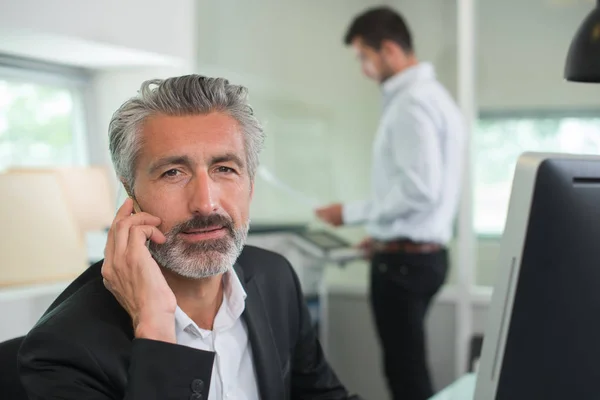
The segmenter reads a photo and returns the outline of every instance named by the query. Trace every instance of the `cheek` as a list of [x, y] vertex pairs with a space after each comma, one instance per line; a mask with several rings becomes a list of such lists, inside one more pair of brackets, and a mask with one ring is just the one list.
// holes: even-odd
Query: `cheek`
[[186, 214], [185, 205], [186, 203], [180, 192], [172, 190], [166, 190], [163, 188], [157, 188], [150, 193], [144, 194], [141, 199], [146, 206], [141, 208], [142, 210], [161, 219], [161, 224], [158, 228], [163, 232], [168, 232], [174, 226], [179, 223], [186, 221], [190, 217]]
[[250, 204], [252, 196], [252, 192], [247, 182], [241, 182], [229, 185], [221, 188], [220, 199], [220, 204], [223, 209], [233, 220], [238, 227], [247, 222], [249, 215]]

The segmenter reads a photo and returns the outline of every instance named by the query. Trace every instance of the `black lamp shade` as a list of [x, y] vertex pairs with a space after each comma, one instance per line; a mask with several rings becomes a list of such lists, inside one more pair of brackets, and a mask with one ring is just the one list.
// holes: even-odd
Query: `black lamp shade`
[[589, 82], [600, 83], [600, 0], [599, 4], [586, 18], [578, 30], [570, 46], [566, 62], [565, 71], [565, 79], [569, 81], [582, 82]]

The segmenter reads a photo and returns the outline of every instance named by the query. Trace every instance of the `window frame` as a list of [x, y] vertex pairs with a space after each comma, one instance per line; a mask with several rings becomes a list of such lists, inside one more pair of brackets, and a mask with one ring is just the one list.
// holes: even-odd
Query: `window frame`
[[91, 90], [92, 86], [92, 78], [91, 71], [81, 68], [44, 62], [0, 53], [0, 79], [6, 78], [10, 80], [48, 85], [60, 86], [70, 91], [73, 99], [73, 142], [75, 150], [75, 165], [85, 166], [90, 164], [91, 154], [89, 143], [94, 141], [90, 141], [90, 115], [92, 100]]

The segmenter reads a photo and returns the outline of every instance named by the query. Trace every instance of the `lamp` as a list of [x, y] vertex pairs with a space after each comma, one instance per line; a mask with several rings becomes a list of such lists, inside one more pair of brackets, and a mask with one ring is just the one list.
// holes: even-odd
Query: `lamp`
[[600, 83], [600, 0], [598, 0], [596, 8], [588, 15], [579, 28], [570, 46], [567, 57], [564, 75], [566, 80], [577, 82], [589, 82]]
[[69, 208], [62, 185], [55, 174], [7, 174], [0, 174], [0, 227], [0, 252], [2, 256], [0, 264], [0, 287], [71, 280], [82, 272], [88, 265], [85, 246], [75, 217]]
[[82, 235], [88, 232], [104, 230], [110, 226], [114, 218], [114, 211], [110, 185], [107, 171], [101, 167], [66, 167], [62, 168], [41, 169], [33, 168], [12, 168], [7, 171], [12, 174], [52, 174], [56, 176], [63, 190], [69, 209], [73, 215]]

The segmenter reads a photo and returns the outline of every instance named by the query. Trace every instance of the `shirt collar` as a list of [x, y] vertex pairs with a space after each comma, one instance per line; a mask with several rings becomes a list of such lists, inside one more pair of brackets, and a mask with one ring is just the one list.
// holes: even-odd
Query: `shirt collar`
[[427, 62], [421, 62], [414, 66], [408, 68], [387, 79], [382, 85], [382, 90], [384, 98], [386, 99], [391, 97], [399, 91], [405, 90], [409, 86], [415, 82], [422, 80], [427, 80], [435, 78], [435, 71], [433, 65]]
[[[245, 300], [247, 295], [238, 277], [233, 268], [231, 268], [222, 276], [223, 284], [223, 300], [215, 318], [213, 325], [213, 331], [221, 331], [232, 327], [241, 316], [245, 308]], [[211, 331], [199, 328], [195, 322], [177, 305], [175, 312], [175, 322], [176, 334], [181, 334], [183, 331], [204, 337], [209, 336]]]

